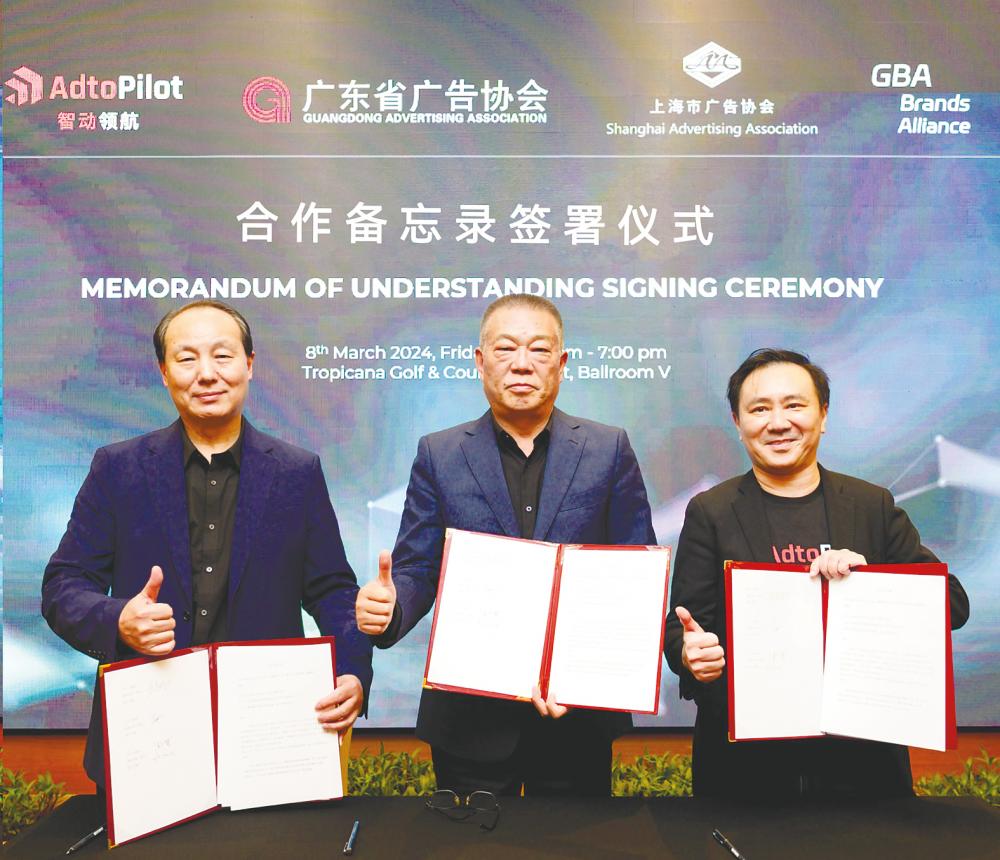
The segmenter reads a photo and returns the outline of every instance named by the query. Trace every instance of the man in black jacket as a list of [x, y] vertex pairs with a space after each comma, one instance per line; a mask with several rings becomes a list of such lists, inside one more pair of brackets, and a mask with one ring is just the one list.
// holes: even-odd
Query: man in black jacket
[[[892, 744], [835, 737], [731, 743], [727, 742], [726, 627], [723, 571], [725, 560], [764, 562], [793, 560], [811, 563], [811, 574], [839, 579], [859, 565], [937, 562], [936, 556], [921, 544], [917, 530], [886, 489], [823, 468], [816, 458], [829, 407], [829, 381], [825, 372], [802, 355], [788, 350], [764, 349], [752, 353], [729, 379], [728, 396], [733, 418], [753, 469], [694, 497], [689, 504], [677, 549], [665, 648], [668, 664], [680, 678], [681, 697], [695, 700], [698, 706], [693, 745], [693, 791], [700, 796], [784, 796], [858, 794], [900, 795], [913, 793], [908, 748]], [[952, 629], [963, 626], [969, 615], [969, 600], [957, 578], [948, 576]]]

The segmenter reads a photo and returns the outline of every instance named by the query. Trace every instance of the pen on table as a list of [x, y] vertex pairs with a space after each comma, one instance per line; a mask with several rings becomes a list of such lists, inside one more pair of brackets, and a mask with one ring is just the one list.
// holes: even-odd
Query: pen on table
[[736, 860], [748, 860], [748, 858], [737, 849], [718, 829], [714, 829], [712, 833], [713, 838], [723, 847], [731, 853]]
[[343, 855], [352, 855], [354, 850], [355, 845], [360, 825], [360, 820], [355, 820], [349, 837], [343, 849]]
[[67, 855], [73, 854], [95, 839], [102, 835], [105, 831], [105, 826], [103, 825], [94, 831], [87, 834], [71, 846], [65, 853]]

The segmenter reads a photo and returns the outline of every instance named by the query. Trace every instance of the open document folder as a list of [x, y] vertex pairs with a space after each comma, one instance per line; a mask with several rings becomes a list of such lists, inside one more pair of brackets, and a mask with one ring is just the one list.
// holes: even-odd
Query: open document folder
[[817, 736], [827, 733], [939, 750], [956, 747], [955, 713], [947, 566], [940, 564], [859, 566], [846, 578], [832, 581], [808, 575], [808, 566], [727, 562], [725, 573], [728, 655], [729, 734], [732, 741]]
[[225, 807], [233, 809], [343, 797], [338, 733], [324, 730], [316, 719], [315, 704], [335, 688], [335, 654], [332, 636], [309, 639], [221, 643], [181, 650], [164, 658], [131, 660], [100, 667], [100, 683], [104, 722], [108, 836], [111, 847]]
[[650, 713], [657, 712], [669, 564], [668, 547], [560, 545], [449, 529], [446, 538], [425, 673], [425, 687], [511, 699], [530, 699], [535, 684], [545, 698], [551, 690], [560, 705]]

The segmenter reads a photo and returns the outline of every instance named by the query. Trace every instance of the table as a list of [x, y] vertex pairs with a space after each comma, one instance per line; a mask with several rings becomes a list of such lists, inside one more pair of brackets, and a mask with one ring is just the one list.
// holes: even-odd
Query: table
[[[894, 857], [975, 860], [997, 856], [1000, 851], [1000, 810], [972, 798], [906, 798], [874, 802], [777, 804], [724, 802], [690, 798], [638, 799], [503, 798], [500, 822], [493, 833], [482, 832], [474, 820], [458, 824], [424, 808], [424, 799], [355, 797], [340, 801], [234, 812], [224, 810], [115, 849], [113, 858], [243, 860], [248, 857], [273, 858], [339, 857], [355, 818], [362, 821], [355, 856], [359, 860], [394, 858], [464, 858], [483, 860], [518, 858], [674, 858], [688, 860], [725, 860], [729, 855], [711, 839], [712, 828], [718, 828], [751, 860], [883, 860]], [[4, 855], [34, 858], [60, 856], [99, 819], [94, 796], [76, 796], [9, 845]], [[75, 855], [82, 858], [106, 855], [106, 841], [97, 840]]]

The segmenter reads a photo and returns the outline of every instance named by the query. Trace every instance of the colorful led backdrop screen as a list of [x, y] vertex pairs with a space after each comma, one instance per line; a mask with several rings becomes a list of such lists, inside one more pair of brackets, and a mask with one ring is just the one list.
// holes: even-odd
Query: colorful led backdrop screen
[[[486, 405], [471, 360], [483, 308], [508, 290], [553, 297], [564, 314], [570, 359], [559, 403], [568, 412], [627, 427], [644, 473], [659, 542], [674, 545], [691, 495], [748, 468], [723, 398], [727, 376], [751, 349], [776, 344], [806, 351], [831, 374], [833, 403], [820, 457], [825, 466], [887, 485], [969, 592], [973, 618], [954, 638], [960, 725], [1000, 723], [996, 565], [1000, 549], [1000, 318], [998, 42], [995, 7], [988, 3], [338, 2], [251, 3], [5, 3], [4, 204], [4, 714], [6, 727], [81, 727], [87, 720], [95, 663], [57, 640], [38, 614], [40, 578], [97, 447], [167, 424], [176, 417], [155, 364], [149, 335], [161, 314], [186, 300], [208, 295], [232, 302], [251, 320], [258, 349], [247, 415], [259, 428], [319, 453], [350, 557], [362, 582], [374, 575], [378, 550], [393, 543], [418, 436], [481, 415]], [[429, 617], [402, 644], [377, 656], [368, 726], [412, 726], [424, 664]], [[693, 713], [665, 669], [660, 713], [641, 724], [690, 726]]]

